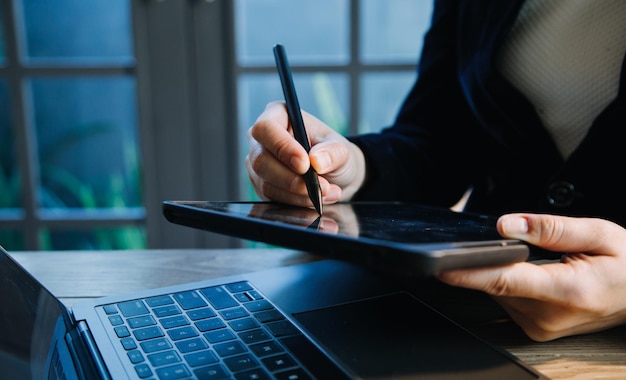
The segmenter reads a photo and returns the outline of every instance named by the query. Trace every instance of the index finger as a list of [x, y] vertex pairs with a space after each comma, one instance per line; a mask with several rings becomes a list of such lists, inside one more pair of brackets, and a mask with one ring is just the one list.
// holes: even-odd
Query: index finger
[[[551, 285], [552, 277], [549, 271], [546, 271], [546, 267], [524, 262], [505, 266], [464, 269], [455, 270], [440, 273], [436, 276], [444, 282], [455, 286], [459, 286], [482, 291], [495, 296], [514, 296], [518, 297], [522, 296], [531, 298], [542, 297], [547, 286]], [[541, 291], [536, 292], [537, 288]]]
[[305, 150], [295, 139], [292, 133], [286, 109], [284, 103], [280, 102], [274, 102], [267, 105], [265, 110], [259, 117], [249, 131], [250, 136], [281, 162], [299, 174], [304, 174], [308, 169], [310, 165], [308, 154]]

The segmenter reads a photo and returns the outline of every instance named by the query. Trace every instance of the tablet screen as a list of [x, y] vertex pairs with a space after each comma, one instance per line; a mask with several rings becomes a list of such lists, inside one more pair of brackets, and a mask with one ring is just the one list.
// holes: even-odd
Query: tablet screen
[[325, 206], [321, 217], [312, 209], [275, 203], [257, 202], [193, 202], [193, 206], [212, 212], [218, 212], [240, 218], [250, 218], [302, 228], [314, 229], [318, 232], [354, 238], [359, 237], [386, 240], [398, 243], [430, 243], [497, 240], [502, 239], [496, 229], [496, 218], [485, 215], [461, 213], [442, 208], [428, 207], [416, 204], [377, 202], [366, 202], [338, 203]]
[[322, 217], [313, 209], [268, 202], [166, 201], [163, 205], [163, 213], [170, 222], [245, 239], [316, 253], [329, 257], [361, 262], [378, 268], [385, 267], [397, 273], [429, 274], [444, 270], [463, 267], [507, 264], [527, 260], [529, 253], [528, 246], [519, 241], [503, 239], [497, 232], [495, 216], [455, 212], [449, 209], [430, 207], [417, 204], [388, 202], [354, 202], [325, 205]]

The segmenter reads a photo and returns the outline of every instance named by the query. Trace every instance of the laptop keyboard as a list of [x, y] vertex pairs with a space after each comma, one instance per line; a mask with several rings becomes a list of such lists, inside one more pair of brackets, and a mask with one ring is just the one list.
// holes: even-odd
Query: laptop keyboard
[[102, 306], [115, 333], [126, 352], [127, 360], [131, 363], [138, 377], [144, 379], [233, 379], [242, 380], [283, 379], [296, 380], [313, 378], [291, 351], [296, 350], [312, 352], [310, 345], [290, 321], [246, 281], [228, 284]]

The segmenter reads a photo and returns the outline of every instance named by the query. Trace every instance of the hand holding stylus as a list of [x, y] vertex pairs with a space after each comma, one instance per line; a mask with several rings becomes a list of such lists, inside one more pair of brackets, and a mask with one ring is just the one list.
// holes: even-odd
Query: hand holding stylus
[[271, 200], [301, 206], [310, 207], [314, 205], [308, 195], [303, 176], [311, 167], [317, 173], [321, 191], [323, 204], [328, 204], [351, 199], [361, 186], [365, 177], [365, 161], [361, 150], [336, 131], [305, 111], [300, 111], [309, 137], [310, 149], [309, 153], [293, 137], [285, 102], [271, 102], [248, 131], [249, 151], [246, 157], [246, 166], [250, 180], [260, 198], [264, 200]]

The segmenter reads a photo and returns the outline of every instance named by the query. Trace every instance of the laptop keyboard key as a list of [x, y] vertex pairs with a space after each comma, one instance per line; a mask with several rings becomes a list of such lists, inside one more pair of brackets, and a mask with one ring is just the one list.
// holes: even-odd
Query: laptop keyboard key
[[230, 342], [221, 343], [214, 345], [213, 348], [219, 356], [224, 357], [230, 356], [246, 352], [246, 348], [238, 341], [228, 341]]
[[128, 337], [131, 335], [130, 332], [126, 326], [118, 326], [114, 328], [114, 330], [116, 334], [119, 338], [123, 338]]
[[217, 314], [210, 308], [203, 308], [201, 309], [191, 310], [187, 312], [188, 317], [192, 320], [195, 321], [208, 318], [215, 317]]
[[255, 318], [260, 321], [258, 322], [265, 323], [284, 319], [284, 317], [279, 311], [274, 309], [269, 309], [271, 310], [266, 310], [254, 313]]
[[201, 297], [201, 296], [194, 291], [189, 291], [185, 292], [182, 292], [174, 294], [174, 298], [177, 302], [184, 310], [193, 309], [204, 307], [208, 305]]
[[158, 307], [153, 309], [153, 311], [158, 318], [180, 314], [181, 314], [181, 312], [177, 305], [169, 305], [168, 306]]
[[241, 318], [243, 319], [238, 319], [230, 322], [228, 323], [229, 325], [233, 330], [238, 332], [241, 331], [257, 328], [258, 324], [254, 319], [250, 318]]
[[256, 368], [251, 370], [237, 373], [235, 375], [235, 379], [238, 380], [267, 380], [271, 379], [269, 375], [262, 369], [260, 368]]
[[164, 295], [162, 296], [150, 297], [145, 300], [148, 305], [149, 306], [153, 308], [156, 307], [168, 305], [175, 303], [169, 295]]
[[129, 351], [127, 354], [131, 362], [131, 363], [136, 364], [146, 361], [142, 353], [138, 350], [131, 350], [133, 351]]
[[125, 350], [131, 350], [137, 348], [137, 344], [136, 343], [132, 337], [128, 337], [120, 340], [121, 343]]
[[147, 378], [151, 376], [153, 374], [150, 368], [147, 364], [140, 364], [135, 366], [135, 370], [139, 378]]
[[212, 380], [229, 379], [230, 375], [223, 366], [219, 365], [210, 366], [199, 368], [193, 371], [196, 376], [197, 376], [199, 380]]
[[211, 319], [202, 320], [195, 323], [196, 327], [202, 332], [214, 330], [226, 327], [226, 325], [221, 319], [217, 318], [209, 318]]
[[248, 344], [250, 344], [264, 341], [272, 339], [270, 337], [264, 330], [260, 329], [254, 329], [256, 330], [246, 331], [238, 334], [241, 340]]
[[189, 322], [185, 316], [181, 315], [176, 315], [178, 316], [169, 317], [160, 319], [160, 324], [166, 329], [188, 325], [189, 325]]
[[154, 339], [139, 343], [144, 353], [151, 353], [168, 349], [172, 348], [172, 344], [167, 339], [163, 338], [157, 338], [159, 339]]
[[275, 378], [278, 380], [308, 380], [313, 378], [308, 375], [300, 368], [295, 368], [283, 372], [274, 374]]
[[124, 302], [117, 304], [118, 307], [121, 312], [126, 318], [141, 315], [147, 314], [149, 313], [148, 309], [144, 303], [140, 300], [135, 300]]
[[197, 331], [192, 326], [188, 326], [186, 327], [178, 328], [170, 330], [167, 331], [168, 335], [172, 340], [177, 341], [183, 339], [194, 337], [199, 335]]
[[258, 362], [249, 354], [241, 355], [224, 359], [224, 362], [229, 369], [233, 372], [237, 372], [251, 369], [259, 366]]
[[206, 365], [213, 364], [219, 362], [217, 355], [213, 352], [209, 350], [205, 350], [203, 351], [197, 352], [190, 354], [184, 355], [184, 358], [188, 364], [192, 367], [204, 366]]
[[279, 353], [285, 351], [282, 347], [274, 341], [270, 341], [256, 344], [250, 346], [251, 351], [258, 357], [263, 357], [268, 356]]
[[248, 283], [244, 281], [241, 282], [233, 283], [225, 285], [226, 289], [230, 292], [233, 293], [237, 293], [252, 290], [252, 286]]
[[183, 364], [175, 365], [156, 369], [157, 376], [161, 380], [171, 380], [182, 379], [187, 378], [191, 376], [189, 369]]
[[273, 309], [273, 306], [266, 300], [257, 300], [259, 301], [255, 301], [244, 303], [244, 307], [249, 311], [251, 312], [255, 312], [263, 310]]
[[215, 309], [219, 310], [231, 307], [239, 306], [239, 303], [225, 290], [221, 287], [216, 287], [205, 288], [200, 291], [207, 299]]
[[154, 319], [151, 315], [147, 315], [143, 316], [140, 316], [127, 319], [127, 321], [130, 327], [134, 329], [137, 328], [149, 326], [156, 325], [156, 321]]
[[172, 350], [168, 351], [160, 352], [148, 355], [148, 359], [153, 366], [156, 367], [176, 363], [182, 361], [179, 355], [175, 351]]
[[236, 338], [234, 334], [229, 330], [225, 329], [220, 329], [222, 330], [209, 331], [211, 332], [204, 333], [204, 337], [210, 342], [208, 343], [216, 343], [231, 340]]
[[157, 326], [153, 326], [151, 327], [147, 327], [138, 329], [133, 331], [134, 336], [137, 340], [142, 341], [150, 339], [164, 336], [164, 334], [161, 329]]
[[104, 312], [108, 315], [117, 314], [118, 312], [116, 305], [112, 304], [107, 304], [109, 305], [104, 305], [103, 308]]
[[108, 318], [111, 324], [111, 325], [116, 326], [124, 324], [124, 321], [122, 317], [118, 315], [112, 315], [108, 317]]
[[279, 355], [262, 359], [262, 361], [271, 372], [279, 371], [285, 369], [296, 366], [294, 359], [287, 354]]
[[189, 339], [181, 341], [176, 343], [176, 347], [178, 348], [181, 353], [187, 353], [204, 349], [209, 348], [202, 338], [195, 338], [193, 339]]
[[241, 307], [236, 307], [238, 308], [233, 308], [225, 310], [220, 311], [219, 313], [222, 317], [223, 319], [228, 320], [245, 317], [249, 315], [248, 314], [245, 309]]
[[247, 292], [248, 295], [254, 299], [257, 300], [263, 299], [263, 297], [258, 291], [254, 290]]

